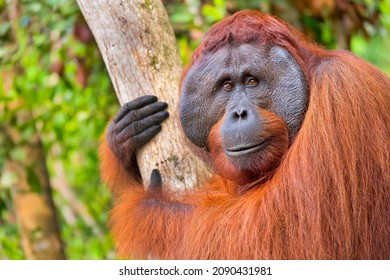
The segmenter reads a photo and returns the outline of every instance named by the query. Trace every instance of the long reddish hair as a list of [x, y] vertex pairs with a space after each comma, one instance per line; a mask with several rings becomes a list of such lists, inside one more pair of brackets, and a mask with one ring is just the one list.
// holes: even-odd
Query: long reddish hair
[[194, 259], [390, 259], [390, 79], [375, 67], [347, 52], [337, 51], [327, 51], [306, 40], [303, 35], [286, 24], [270, 16], [256, 12], [242, 11], [215, 25], [195, 52], [191, 61], [183, 75], [184, 79], [189, 68], [207, 52], [212, 52], [227, 44], [253, 43], [261, 45], [282, 46], [296, 59], [303, 71], [308, 84], [309, 104], [300, 130], [271, 178], [240, 195], [230, 195], [224, 190], [235, 188], [235, 183], [217, 175], [200, 189], [179, 195], [166, 192], [158, 201], [144, 202], [151, 196], [141, 188], [129, 187], [128, 179], [119, 181], [121, 168], [112, 167], [116, 161], [104, 144], [102, 149], [103, 177], [114, 189], [126, 184], [128, 191], [122, 192], [112, 214], [112, 228], [119, 254], [123, 256]]
[[[297, 136], [271, 180], [260, 186], [242, 199], [242, 203], [254, 204], [247, 208], [240, 206], [241, 211], [253, 211], [254, 207], [260, 207], [258, 219], [250, 220], [252, 230], [245, 238], [258, 238], [258, 244], [264, 244], [258, 248], [237, 249], [230, 257], [281, 258], [364, 258], [390, 256], [390, 141], [390, 79], [373, 66], [347, 52], [325, 50], [306, 39], [303, 35], [288, 25], [271, 16], [251, 11], [242, 11], [213, 26], [193, 56], [187, 70], [207, 52], [213, 52], [228, 44], [239, 44], [248, 43], [273, 46], [277, 45], [287, 49], [300, 65], [308, 82], [310, 99], [305, 119]], [[201, 251], [211, 249], [203, 244], [207, 238], [200, 234], [192, 238], [191, 247]], [[202, 233], [207, 234], [214, 230], [206, 228]], [[187, 257], [197, 253], [191, 251]], [[198, 240], [197, 248], [194, 240]], [[209, 244], [213, 248], [217, 244]], [[220, 244], [221, 248], [227, 244]]]

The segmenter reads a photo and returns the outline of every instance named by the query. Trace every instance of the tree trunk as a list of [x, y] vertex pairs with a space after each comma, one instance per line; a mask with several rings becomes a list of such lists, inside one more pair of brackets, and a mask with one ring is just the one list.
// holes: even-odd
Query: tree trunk
[[173, 113], [178, 107], [179, 94], [178, 88], [182, 67], [177, 50], [175, 38], [164, 7], [160, 0], [102, 0], [98, 1], [82, 0], [76, 0], [97, 42], [109, 73], [121, 105], [139, 96], [146, 95], [156, 95], [160, 100], [169, 103], [170, 118], [164, 123], [162, 132], [147, 145], [137, 153], [137, 160], [145, 186], [148, 185], [152, 169], [156, 168], [160, 170], [164, 182], [172, 189], [180, 190], [194, 188], [210, 176], [209, 170], [194, 154], [187, 146], [180, 125], [177, 113]]
[[6, 161], [4, 169], [10, 179], [7, 187], [11, 188], [16, 217], [21, 236], [21, 244], [27, 259], [65, 259], [65, 256], [52, 195], [48, 172], [46, 164], [45, 156], [42, 144], [33, 124], [30, 112], [16, 104], [16, 107], [10, 109], [15, 115], [18, 125], [23, 126], [27, 126], [31, 129], [31, 133], [28, 137], [24, 136], [15, 128], [8, 126], [5, 130], [7, 139], [11, 142], [10, 158]]

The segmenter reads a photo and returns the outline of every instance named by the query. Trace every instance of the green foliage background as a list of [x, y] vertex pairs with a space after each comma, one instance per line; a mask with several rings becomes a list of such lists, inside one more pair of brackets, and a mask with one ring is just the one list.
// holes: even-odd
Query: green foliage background
[[[9, 6], [5, 0], [0, 0], [0, 71], [4, 73], [10, 72], [14, 74], [11, 90], [4, 92], [0, 85], [0, 130], [9, 125], [16, 128], [27, 140], [35, 127], [43, 141], [51, 178], [57, 177], [54, 163], [59, 161], [65, 169], [66, 180], [80, 202], [84, 204], [94, 221], [94, 225], [88, 225], [82, 217], [76, 215], [75, 219], [69, 217], [71, 202], [55, 191], [54, 197], [59, 215], [62, 234], [66, 247], [66, 254], [69, 259], [110, 259], [115, 258], [112, 242], [107, 228], [107, 220], [111, 203], [111, 197], [106, 186], [100, 181], [98, 156], [97, 155], [99, 139], [109, 118], [115, 114], [119, 106], [97, 47], [94, 42], [75, 36], [75, 28], [84, 23], [75, 0], [55, 0], [41, 1], [19, 0], [20, 18], [16, 23], [5, 19], [4, 15], [9, 12]], [[195, 0], [191, 1], [164, 1], [177, 37], [180, 55], [185, 65], [208, 27], [226, 16], [233, 1], [235, 9], [267, 9], [275, 2], [283, 5], [289, 1], [236, 1], [217, 0], [207, 1]], [[29, 156], [18, 153], [0, 131], [0, 259], [21, 259], [25, 257], [20, 245], [19, 233], [15, 220], [15, 215], [11, 199], [10, 178], [2, 170], [6, 158]], [[384, 71], [390, 74], [390, 38], [390, 1], [367, 1], [362, 1], [367, 7], [380, 10], [380, 23], [370, 29], [369, 39], [361, 33], [355, 32], [352, 37], [351, 44], [352, 51], [380, 67]], [[329, 22], [319, 22], [308, 14], [304, 24], [315, 33], [315, 38], [328, 47], [335, 47], [334, 39]], [[6, 106], [20, 100], [22, 105], [17, 109], [26, 109], [32, 111], [33, 117], [28, 124], [21, 125], [15, 117], [15, 111]], [[4, 84], [9, 81], [0, 80]], [[79, 81], [85, 78], [86, 82]]]

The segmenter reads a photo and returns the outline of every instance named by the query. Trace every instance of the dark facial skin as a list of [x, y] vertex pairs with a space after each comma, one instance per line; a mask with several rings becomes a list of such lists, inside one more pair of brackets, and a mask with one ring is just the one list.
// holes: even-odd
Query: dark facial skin
[[[184, 82], [180, 106], [180, 118], [182, 126], [186, 135], [192, 143], [199, 147], [210, 151], [209, 136], [213, 127], [220, 121], [218, 134], [221, 141], [224, 156], [241, 169], [250, 169], [252, 162], [264, 162], [265, 169], [269, 169], [273, 162], [282, 156], [283, 151], [274, 158], [266, 159], [278, 141], [292, 141], [299, 129], [303, 120], [307, 105], [307, 93], [306, 82], [299, 66], [289, 53], [281, 47], [268, 48], [249, 45], [228, 46], [217, 51], [206, 55], [191, 68]], [[107, 136], [107, 141], [110, 148], [128, 172], [133, 175], [136, 166], [134, 152], [153, 138], [161, 129], [161, 123], [168, 117], [167, 104], [163, 102], [157, 102], [156, 96], [143, 96], [125, 104], [108, 127]], [[284, 137], [280, 131], [273, 132], [274, 114], [288, 132], [288, 137]]]
[[229, 157], [244, 157], [253, 152], [257, 152], [265, 146], [272, 136], [265, 137], [262, 130], [266, 120], [267, 111], [281, 118], [287, 127], [289, 141], [293, 139], [301, 126], [308, 102], [306, 83], [302, 72], [298, 64], [288, 52], [280, 47], [260, 47], [247, 44], [239, 46], [228, 46], [217, 51], [206, 55], [191, 68], [184, 82], [180, 110], [180, 117], [182, 126], [188, 138], [198, 147], [210, 149], [208, 139], [209, 133], [213, 126], [223, 118], [219, 133], [225, 153]]

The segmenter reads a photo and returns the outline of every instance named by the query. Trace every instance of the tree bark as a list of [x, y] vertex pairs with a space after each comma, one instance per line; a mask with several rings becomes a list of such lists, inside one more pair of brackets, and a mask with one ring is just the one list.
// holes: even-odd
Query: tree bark
[[179, 99], [178, 88], [182, 67], [178, 53], [175, 38], [164, 7], [160, 0], [102, 0], [98, 1], [76, 0], [92, 32], [99, 47], [121, 105], [139, 96], [146, 95], [156, 95], [160, 100], [169, 103], [170, 118], [164, 123], [162, 132], [136, 154], [144, 185], [148, 185], [152, 169], [156, 168], [160, 170], [164, 183], [172, 189], [181, 190], [194, 188], [209, 177], [209, 171], [203, 162], [198, 159], [186, 144], [176, 111]]

